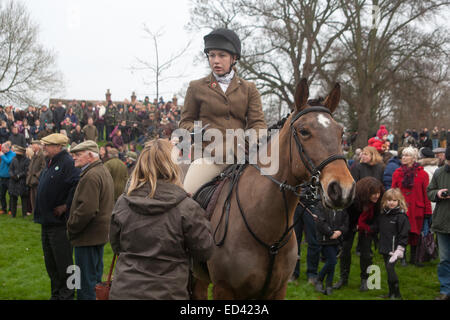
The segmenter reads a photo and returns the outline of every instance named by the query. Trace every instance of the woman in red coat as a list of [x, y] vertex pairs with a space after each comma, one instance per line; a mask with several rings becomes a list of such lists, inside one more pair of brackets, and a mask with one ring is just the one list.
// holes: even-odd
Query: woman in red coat
[[392, 188], [399, 188], [405, 198], [408, 207], [407, 214], [411, 227], [409, 235], [409, 243], [411, 247], [410, 263], [414, 264], [417, 266], [424, 266], [417, 262], [416, 255], [416, 250], [425, 219], [429, 219], [432, 213], [431, 204], [427, 196], [426, 190], [429, 183], [429, 178], [427, 172], [416, 162], [418, 158], [418, 150], [413, 147], [408, 147], [403, 150], [401, 161], [402, 165], [394, 173], [392, 179]]

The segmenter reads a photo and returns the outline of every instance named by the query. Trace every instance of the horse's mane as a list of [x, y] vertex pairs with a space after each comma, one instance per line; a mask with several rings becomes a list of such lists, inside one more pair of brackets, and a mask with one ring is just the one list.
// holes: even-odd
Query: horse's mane
[[[270, 130], [283, 128], [284, 125], [288, 118], [290, 117], [291, 113], [288, 113], [285, 117], [280, 120], [268, 128], [269, 133], [270, 135]], [[307, 101], [307, 106], [323, 106], [324, 98], [322, 97], [320, 97], [316, 99], [311, 99]]]

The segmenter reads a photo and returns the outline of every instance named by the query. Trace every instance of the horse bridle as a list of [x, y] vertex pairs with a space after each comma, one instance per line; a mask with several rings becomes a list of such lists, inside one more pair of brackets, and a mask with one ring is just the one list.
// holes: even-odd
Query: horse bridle
[[[315, 166], [312, 160], [306, 152], [301, 142], [295, 129], [294, 124], [299, 118], [306, 114], [313, 112], [323, 112], [332, 116], [331, 112], [328, 108], [321, 106], [315, 106], [304, 109], [292, 117], [290, 124], [291, 133], [290, 138], [294, 137], [298, 152], [303, 164], [310, 174], [311, 176], [308, 182], [293, 186], [288, 184], [285, 182], [281, 182], [271, 176], [267, 175], [266, 176], [280, 187], [280, 190], [286, 190], [290, 191], [300, 198], [300, 194], [296, 191], [300, 187], [304, 187], [309, 186], [312, 192], [312, 196], [316, 201], [319, 197], [320, 181], [321, 172], [325, 166], [334, 161], [340, 159], [346, 161], [345, 155], [339, 155], [335, 154], [330, 156], [324, 160], [317, 166]], [[292, 144], [290, 139], [289, 154], [289, 166], [292, 162]], [[260, 172], [263, 170], [256, 164], [253, 166]]]
[[[317, 192], [320, 185], [320, 178], [321, 172], [325, 166], [334, 161], [340, 159], [346, 161], [345, 156], [336, 154], [330, 156], [324, 160], [316, 167], [313, 162], [306, 152], [301, 142], [295, 129], [294, 124], [299, 118], [306, 114], [313, 112], [321, 112], [326, 113], [332, 116], [331, 112], [328, 108], [320, 106], [316, 106], [307, 108], [301, 111], [293, 117], [290, 123], [290, 128], [296, 144], [299, 155], [305, 167], [311, 175], [309, 183], [310, 187]], [[292, 153], [291, 142], [290, 144], [290, 164], [291, 162], [291, 151]], [[318, 196], [316, 193], [316, 198]]]

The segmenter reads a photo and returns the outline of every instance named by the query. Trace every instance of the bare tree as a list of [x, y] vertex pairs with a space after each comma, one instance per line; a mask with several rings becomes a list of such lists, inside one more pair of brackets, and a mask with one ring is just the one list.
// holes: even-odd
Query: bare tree
[[239, 34], [243, 43], [243, 54], [239, 66], [242, 76], [248, 80], [255, 82], [263, 97], [267, 95], [272, 97], [266, 101], [272, 102], [272, 107], [279, 110], [281, 104], [290, 108], [293, 104], [293, 99], [296, 83], [305, 76], [312, 84], [318, 78], [319, 70], [324, 69], [329, 62], [334, 42], [347, 30], [349, 26], [345, 19], [339, 19], [339, 1], [306, 0], [302, 1], [282, 0], [271, 1], [251, 0], [192, 0], [191, 20], [187, 28], [195, 32], [222, 27], [231, 28]]
[[155, 84], [156, 93], [156, 97], [159, 97], [159, 87], [161, 83], [167, 80], [172, 79], [179, 78], [183, 76], [179, 74], [175, 75], [164, 75], [173, 65], [189, 48], [190, 42], [187, 43], [184, 47], [164, 61], [160, 61], [160, 53], [158, 45], [160, 40], [164, 35], [161, 29], [154, 33], [145, 23], [143, 28], [147, 38], [151, 40], [153, 44], [155, 55], [154, 60], [150, 61], [141, 58], [137, 58], [137, 66], [130, 67], [132, 70], [148, 72], [153, 73], [154, 81], [144, 83], [147, 85], [151, 84]]
[[51, 52], [45, 49], [38, 41], [38, 27], [31, 19], [24, 5], [17, 1], [10, 1], [0, 3], [0, 97], [5, 102], [34, 104], [39, 100], [38, 96], [43, 93], [53, 92], [63, 87], [62, 77], [56, 69], [55, 55]]
[[[339, 38], [341, 47], [335, 60], [335, 65], [331, 68], [342, 71], [336, 76], [343, 84], [342, 97], [350, 107], [349, 110], [355, 113], [353, 127], [358, 131], [357, 146], [366, 146], [369, 135], [375, 131], [379, 120], [388, 115], [392, 100], [392, 89], [399, 74], [408, 67], [408, 61], [422, 57], [426, 57], [431, 61], [439, 56], [439, 62], [446, 53], [444, 47], [448, 41], [448, 31], [438, 26], [433, 28], [430, 22], [439, 9], [449, 5], [449, 1], [391, 0], [341, 0], [341, 9], [346, 18], [351, 21], [349, 32], [342, 34]], [[328, 82], [336, 80], [328, 78], [327, 73], [323, 72], [320, 76]], [[425, 22], [429, 30], [423, 28]], [[377, 16], [374, 24], [374, 12]]]

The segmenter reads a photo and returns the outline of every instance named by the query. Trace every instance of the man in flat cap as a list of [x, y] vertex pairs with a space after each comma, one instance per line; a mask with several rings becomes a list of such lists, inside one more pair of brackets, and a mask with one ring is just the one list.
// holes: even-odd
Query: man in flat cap
[[128, 172], [128, 176], [131, 176], [131, 174], [136, 164], [137, 160], [138, 157], [136, 152], [130, 151], [128, 151], [126, 155], [126, 164]]
[[68, 142], [68, 138], [64, 134], [55, 133], [42, 138], [43, 152], [46, 159], [46, 164], [40, 176], [36, 198], [34, 216], [34, 221], [42, 225], [42, 243], [46, 268], [51, 281], [51, 299], [56, 300], [70, 300], [74, 298], [74, 291], [73, 287], [68, 285], [67, 280], [70, 275], [67, 272], [67, 268], [73, 265], [73, 251], [67, 236], [67, 222], [74, 192], [79, 179], [80, 170], [74, 166], [74, 161], [70, 154], [64, 149]]
[[67, 233], [75, 252], [75, 264], [81, 268], [81, 288], [77, 290], [77, 300], [96, 300], [95, 285], [102, 281], [103, 267], [103, 250], [104, 246], [109, 240], [109, 229], [112, 211], [114, 204], [114, 182], [109, 172], [104, 166], [99, 157], [99, 149], [96, 142], [88, 140], [72, 148], [71, 152], [75, 162], [75, 166], [81, 169], [80, 180], [76, 189], [71, 208], [69, 219], [67, 223]]
[[446, 162], [445, 156], [446, 148], [439, 147], [434, 149], [433, 150], [433, 151], [435, 158], [439, 159], [439, 162], [438, 167], [441, 167], [445, 165], [445, 160]]

